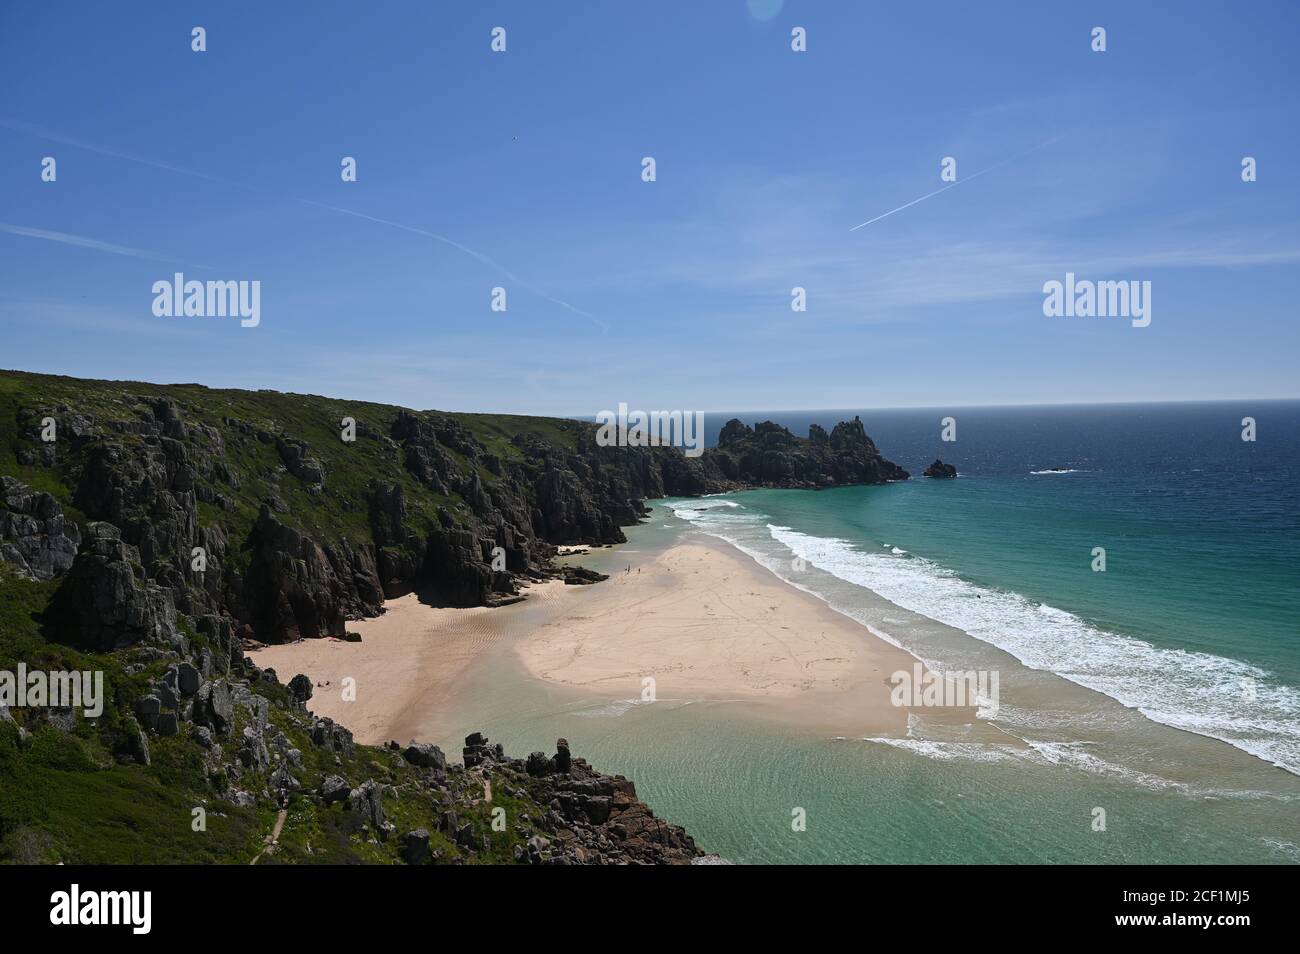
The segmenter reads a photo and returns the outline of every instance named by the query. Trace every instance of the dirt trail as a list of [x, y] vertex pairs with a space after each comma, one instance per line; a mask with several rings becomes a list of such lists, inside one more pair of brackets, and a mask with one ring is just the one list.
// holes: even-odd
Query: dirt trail
[[263, 849], [251, 860], [250, 865], [255, 865], [266, 852], [276, 844], [281, 833], [287, 817], [287, 809], [281, 809], [278, 814], [272, 833], [267, 839]]

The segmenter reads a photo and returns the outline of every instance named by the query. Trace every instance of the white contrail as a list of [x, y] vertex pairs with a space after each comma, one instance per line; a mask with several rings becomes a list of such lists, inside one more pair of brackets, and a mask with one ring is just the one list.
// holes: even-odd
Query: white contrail
[[540, 297], [594, 322], [605, 331], [610, 327], [607, 323], [567, 302], [549, 295], [534, 286], [497, 261], [448, 237], [424, 229], [377, 217], [346, 208], [305, 199], [295, 199], [300, 203], [346, 215], [427, 237], [450, 246], [472, 257], [504, 275], [511, 281]]
[[46, 139], [76, 148], [180, 174], [217, 182], [240, 186], [237, 182], [223, 178], [161, 162], [137, 155], [79, 140], [36, 125], [0, 117], [0, 126], [36, 137]]
[[23, 226], [0, 222], [0, 231], [15, 235], [34, 238], [131, 257], [146, 259], [207, 269], [209, 266], [176, 259], [145, 250], [114, 244], [91, 238], [72, 234]]
[[[509, 280], [535, 295], [593, 322], [604, 332], [608, 332], [609, 324], [565, 301], [549, 295], [488, 256], [442, 235], [420, 228], [354, 211], [346, 208], [295, 197], [288, 197], [298, 203], [350, 216], [423, 236], [447, 244], [506, 276]], [[145, 165], [178, 174], [220, 183], [255, 192], [267, 191], [232, 179], [216, 176], [73, 138], [39, 126], [0, 117], [0, 126], [30, 135], [110, 157]]]
[[849, 231], [855, 231], [951, 189], [962, 183], [971, 181], [1008, 163], [1037, 151], [1060, 140], [1064, 136], [1058, 136], [1022, 152], [1002, 160], [993, 165], [941, 188], [919, 197], [891, 210], [850, 228]]

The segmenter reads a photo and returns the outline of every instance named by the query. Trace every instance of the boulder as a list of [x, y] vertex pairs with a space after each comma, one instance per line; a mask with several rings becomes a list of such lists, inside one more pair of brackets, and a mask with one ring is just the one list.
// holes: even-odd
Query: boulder
[[209, 725], [219, 736], [228, 734], [234, 723], [234, 706], [227, 683], [220, 681], [213, 681], [202, 685], [196, 697], [194, 711], [194, 720], [201, 725]]
[[141, 724], [148, 728], [156, 731], [158, 723], [158, 718], [161, 712], [161, 702], [157, 695], [147, 695], [137, 700], [135, 707], [135, 712]]
[[243, 743], [237, 754], [241, 763], [248, 768], [259, 771], [269, 768], [271, 763], [271, 757], [263, 736], [251, 727], [246, 727], [243, 731]]
[[423, 828], [410, 831], [405, 834], [401, 851], [402, 857], [408, 864], [415, 865], [425, 863], [429, 858], [430, 833]]
[[592, 824], [604, 824], [610, 817], [613, 803], [613, 799], [607, 796], [591, 796], [584, 799], [579, 803], [582, 810]]
[[561, 773], [569, 773], [571, 766], [571, 755], [567, 739], [559, 738], [556, 743], [557, 751], [554, 761], [555, 767], [555, 771]]
[[438, 746], [429, 744], [412, 741], [406, 748], [403, 753], [407, 761], [417, 766], [445, 771], [446, 765], [445, 755]]
[[351, 788], [345, 779], [338, 775], [328, 775], [323, 781], [319, 790], [320, 799], [327, 805], [345, 801], [350, 797]]
[[188, 697], [196, 695], [201, 685], [201, 677], [197, 668], [188, 662], [181, 662], [177, 668], [177, 689], [183, 696]]
[[472, 849], [476, 847], [476, 840], [472, 825], [467, 822], [456, 831], [454, 840], [458, 846], [468, 849]]
[[313, 744], [341, 756], [350, 757], [355, 754], [356, 748], [351, 731], [327, 718], [315, 718], [312, 724], [311, 737]]
[[351, 791], [348, 797], [349, 808], [361, 816], [363, 820], [381, 840], [387, 839], [388, 825], [382, 804], [382, 785], [372, 780], [368, 780], [359, 787]]
[[304, 705], [313, 696], [313, 686], [311, 680], [305, 675], [300, 673], [294, 676], [292, 680], [288, 683], [288, 689], [291, 695], [299, 705]]
[[305, 442], [282, 438], [277, 438], [277, 449], [286, 468], [294, 477], [309, 485], [321, 486], [324, 481], [324, 469], [316, 458], [309, 456], [310, 448]]
[[489, 739], [480, 732], [473, 732], [465, 738], [465, 745], [462, 751], [463, 761], [466, 768], [474, 767], [493, 757], [494, 751], [489, 745]]
[[552, 774], [557, 770], [554, 760], [548, 758], [544, 752], [536, 751], [527, 756], [526, 771], [530, 776], [541, 777]]
[[147, 737], [138, 721], [129, 715], [123, 718], [123, 728], [126, 740], [126, 752], [138, 763], [147, 766], [151, 764], [151, 756]]

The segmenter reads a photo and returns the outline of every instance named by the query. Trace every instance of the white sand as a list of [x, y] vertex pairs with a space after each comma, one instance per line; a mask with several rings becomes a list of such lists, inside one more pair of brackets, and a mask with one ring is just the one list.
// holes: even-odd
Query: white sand
[[[692, 542], [675, 546], [629, 572], [616, 572], [609, 581], [593, 586], [570, 611], [537, 629], [516, 647], [527, 669], [539, 678], [621, 698], [641, 697], [644, 678], [652, 678], [657, 699], [763, 702], [791, 721], [854, 721], [866, 731], [903, 733], [908, 709], [891, 705], [889, 676], [900, 669], [910, 671], [916, 659], [814, 597], [780, 581], [749, 558], [722, 544]], [[965, 721], [974, 715], [970, 709], [953, 709], [940, 717]]]
[[[555, 580], [527, 588], [526, 602], [499, 608], [450, 609], [426, 606], [413, 595], [387, 602], [383, 616], [350, 624], [362, 637], [360, 644], [322, 638], [266, 648], [250, 654], [259, 666], [274, 668], [283, 681], [304, 672], [317, 684], [310, 708], [347, 726], [362, 743], [404, 742], [451, 723], [466, 690], [466, 672], [492, 651], [513, 649], [527, 674], [552, 685], [571, 687], [575, 693], [621, 699], [642, 697], [645, 677], [652, 678], [658, 701], [738, 703], [786, 723], [848, 728], [870, 734], [905, 735], [908, 709], [891, 705], [889, 676], [899, 670], [910, 671], [916, 659], [814, 597], [788, 585], [727, 545], [710, 541], [679, 544], [596, 585], [571, 587]], [[975, 717], [971, 709], [949, 709], [926, 717], [964, 723]], [[356, 701], [343, 699], [343, 679], [355, 679]]]
[[[348, 628], [362, 635], [359, 644], [333, 638], [300, 640], [289, 644], [269, 646], [249, 654], [258, 666], [274, 668], [283, 682], [303, 672], [316, 684], [309, 708], [318, 715], [332, 718], [349, 728], [359, 742], [378, 745], [391, 739], [404, 743], [418, 735], [430, 710], [453, 704], [466, 669], [499, 640], [524, 637], [522, 603], [495, 609], [432, 607], [421, 603], [414, 593], [385, 603], [383, 616], [349, 623]], [[568, 587], [557, 580], [527, 587], [528, 603], [556, 601]], [[343, 699], [343, 679], [355, 679], [355, 701]]]

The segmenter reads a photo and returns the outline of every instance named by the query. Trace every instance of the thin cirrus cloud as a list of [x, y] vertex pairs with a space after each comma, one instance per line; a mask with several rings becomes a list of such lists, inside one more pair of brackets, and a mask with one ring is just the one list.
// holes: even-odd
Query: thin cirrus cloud
[[[370, 215], [347, 208], [300, 198], [292, 198], [298, 203], [435, 240], [459, 251], [492, 269], [529, 292], [593, 323], [605, 333], [609, 328], [608, 322], [562, 299], [549, 294], [533, 283], [522, 278], [506, 266], [487, 255], [443, 235], [418, 227]], [[0, 117], [0, 127], [109, 157], [254, 192], [267, 191], [245, 183], [160, 161], [114, 148], [93, 143], [25, 122]], [[41, 234], [44, 230], [13, 231], [21, 227], [4, 229], [22, 235], [53, 240], [100, 250], [165, 261], [174, 261], [156, 255], [92, 240], [53, 232]]]
[[0, 231], [17, 236], [37, 239], [129, 257], [207, 269], [211, 266], [178, 259], [147, 250], [117, 244], [79, 235], [0, 222]]

